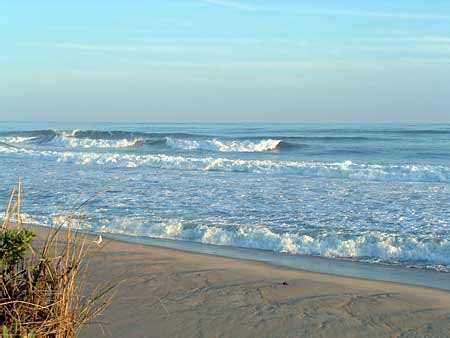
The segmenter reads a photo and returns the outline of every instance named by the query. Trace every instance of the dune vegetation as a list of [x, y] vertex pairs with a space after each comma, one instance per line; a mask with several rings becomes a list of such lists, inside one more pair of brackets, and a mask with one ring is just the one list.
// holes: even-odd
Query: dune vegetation
[[95, 288], [86, 286], [87, 264], [95, 246], [76, 231], [70, 212], [64, 221], [55, 228], [49, 228], [46, 238], [41, 239], [36, 237], [34, 232], [21, 222], [21, 188], [20, 183], [11, 193], [1, 225], [0, 240], [0, 319], [3, 337], [19, 336], [24, 337], [76, 337], [83, 325], [89, 323], [106, 308], [111, 301], [113, 285], [106, 285]]

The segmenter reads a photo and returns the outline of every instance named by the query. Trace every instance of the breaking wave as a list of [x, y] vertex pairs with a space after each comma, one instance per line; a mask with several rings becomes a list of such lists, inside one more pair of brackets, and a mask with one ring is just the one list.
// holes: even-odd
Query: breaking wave
[[206, 150], [224, 152], [260, 152], [277, 150], [282, 142], [281, 140], [266, 139], [259, 142], [245, 141], [226, 141], [217, 139], [207, 140], [197, 140], [175, 139], [167, 136], [166, 140], [166, 144], [171, 147], [176, 149], [191, 150]]
[[206, 157], [198, 158], [194, 157], [174, 156], [159, 154], [99, 153], [95, 152], [77, 152], [67, 151], [63, 152], [53, 151], [41, 151], [0, 145], [0, 153], [10, 153], [44, 157], [61, 162], [67, 162], [82, 165], [95, 165], [125, 167], [131, 168], [142, 167], [182, 170], [235, 172], [263, 174], [292, 174], [310, 177], [344, 178], [365, 180], [388, 181], [421, 182], [450, 182], [450, 167], [443, 165], [392, 165], [370, 164], [357, 164], [350, 161], [338, 163], [291, 161], [249, 160]]
[[104, 131], [90, 130], [82, 131], [78, 130], [57, 132], [53, 130], [39, 130], [35, 131], [29, 131], [12, 134], [0, 134], [0, 142], [12, 145], [22, 143], [28, 143], [34, 145], [62, 148], [77, 148], [81, 149], [92, 148], [122, 148], [142, 146], [153, 147], [157, 147], [166, 146], [173, 149], [191, 151], [202, 150], [220, 152], [263, 152], [294, 148], [304, 147], [304, 145], [270, 138], [266, 139], [257, 138], [253, 139], [221, 139], [203, 135], [197, 135], [182, 133], [146, 133], [122, 131]]
[[12, 144], [16, 144], [23, 143], [36, 139], [36, 137], [30, 136], [8, 136], [4, 137], [0, 137], [0, 141], [1, 143]]
[[111, 140], [105, 139], [99, 139], [79, 138], [63, 136], [59, 136], [52, 139], [48, 144], [52, 146], [67, 148], [124, 148], [136, 146], [142, 143], [142, 139], [134, 139], [130, 140], [126, 139]]
[[[104, 233], [187, 241], [217, 245], [265, 250], [282, 253], [317, 256], [332, 258], [351, 259], [362, 261], [390, 263], [398, 263], [409, 266], [424, 267], [445, 272], [450, 272], [450, 243], [449, 239], [421, 238], [410, 235], [389, 234], [377, 231], [370, 231], [366, 233], [354, 236], [330, 233], [316, 235], [291, 232], [277, 233], [266, 227], [244, 225], [225, 227], [185, 224], [178, 220], [153, 224], [148, 224], [147, 219], [124, 216], [117, 216], [112, 220], [100, 219], [98, 224], [93, 225], [85, 220], [78, 225], [80, 229]], [[23, 214], [22, 221], [31, 224], [36, 224], [50, 226], [60, 225], [67, 216], [58, 214], [48, 217]], [[0, 215], [0, 221], [4, 217]]]
[[100, 227], [97, 231], [128, 235], [191, 241], [210, 244], [268, 250], [278, 252], [338, 258], [364, 259], [391, 262], [414, 262], [415, 264], [440, 266], [440, 270], [450, 270], [450, 241], [446, 239], [421, 239], [410, 236], [392, 235], [375, 231], [350, 238], [335, 234], [326, 234], [314, 236], [294, 233], [276, 233], [265, 227], [240, 226], [230, 229], [204, 225], [193, 226], [187, 226], [178, 221], [174, 222], [149, 225], [143, 222], [121, 218], [117, 221]]
[[0, 142], [13, 145], [21, 143], [42, 145], [46, 145], [51, 147], [66, 148], [122, 148], [135, 146], [141, 144], [143, 140], [137, 137], [131, 137], [132, 133], [124, 132], [101, 132], [97, 131], [93, 132], [85, 132], [76, 130], [68, 132], [59, 132], [52, 130], [39, 130], [35, 131], [29, 131], [21, 132], [15, 135], [7, 133], [7, 134], [0, 138]]

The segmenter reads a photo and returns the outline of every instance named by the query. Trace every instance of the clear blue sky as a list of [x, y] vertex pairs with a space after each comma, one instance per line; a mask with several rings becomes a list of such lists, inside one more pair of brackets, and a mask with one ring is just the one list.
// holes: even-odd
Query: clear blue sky
[[445, 0], [357, 0], [312, 1], [292, 0], [172, 0], [168, 1], [108, 0], [51, 1], [47, 0], [0, 0], [0, 120], [19, 120], [193, 122], [291, 121], [300, 122], [450, 122], [450, 0]]

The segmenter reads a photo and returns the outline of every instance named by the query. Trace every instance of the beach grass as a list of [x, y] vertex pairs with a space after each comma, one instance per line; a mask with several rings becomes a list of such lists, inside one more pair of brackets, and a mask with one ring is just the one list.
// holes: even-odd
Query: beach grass
[[[105, 285], [95, 289], [86, 296], [86, 287], [87, 265], [93, 243], [90, 243], [74, 229], [72, 217], [70, 213], [64, 221], [55, 228], [49, 228], [45, 240], [39, 242], [35, 240], [35, 233], [24, 226], [21, 219], [21, 203], [22, 193], [19, 179], [19, 185], [11, 193], [1, 226], [0, 239], [0, 320], [3, 337], [19, 336], [24, 337], [77, 337], [83, 325], [93, 322], [94, 318], [104, 311], [111, 301], [114, 285]], [[64, 236], [63, 240], [59, 241], [60, 236]], [[60, 231], [64, 227], [65, 232]]]

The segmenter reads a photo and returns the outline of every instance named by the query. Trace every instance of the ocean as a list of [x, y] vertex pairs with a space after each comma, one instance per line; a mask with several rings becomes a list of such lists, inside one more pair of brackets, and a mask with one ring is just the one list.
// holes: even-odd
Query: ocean
[[212, 124], [24, 123], [2, 122], [0, 127], [0, 201], [5, 207], [11, 188], [21, 176], [24, 195], [22, 206], [24, 221], [51, 226], [58, 225], [72, 208], [82, 229], [94, 232], [198, 242], [225, 246], [258, 249], [297, 255], [307, 255], [450, 272], [450, 125], [338, 124]]

